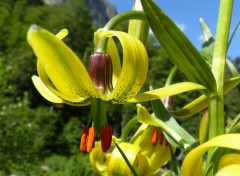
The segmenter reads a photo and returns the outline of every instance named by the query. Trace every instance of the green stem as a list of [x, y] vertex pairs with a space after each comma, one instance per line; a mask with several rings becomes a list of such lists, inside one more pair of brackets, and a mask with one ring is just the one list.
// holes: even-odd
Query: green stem
[[224, 118], [224, 100], [223, 96], [224, 94], [223, 90], [224, 80], [225, 71], [226, 55], [228, 40], [229, 31], [231, 19], [233, 0], [220, 0], [220, 3], [218, 21], [216, 35], [216, 39], [214, 47], [212, 66], [212, 71], [216, 80], [217, 88], [216, 92], [212, 92], [212, 93], [209, 98], [210, 98], [209, 103], [210, 107], [209, 112], [210, 121], [209, 128], [209, 139], [224, 133], [224, 125], [225, 127]]
[[121, 135], [120, 139], [121, 137], [121, 141], [126, 141], [128, 137], [128, 135], [130, 131], [138, 122], [138, 120], [136, 116], [134, 118], [130, 119], [124, 127], [122, 131]]
[[97, 138], [101, 137], [100, 136], [102, 126], [103, 128], [106, 124], [107, 125], [106, 107], [106, 102], [105, 102], [102, 100], [98, 98], [92, 98], [91, 103], [90, 116], [92, 119], [92, 125], [96, 128], [97, 134]]
[[[112, 30], [116, 28], [119, 24], [125, 21], [132, 20], [134, 19], [146, 21], [146, 18], [144, 13], [140, 11], [127, 11], [129, 12], [124, 12], [119, 14], [114, 17], [107, 23], [103, 29], [103, 31]], [[106, 38], [101, 38], [97, 46], [96, 47], [95, 52], [104, 53], [106, 52], [107, 40]]]
[[165, 86], [169, 86], [171, 84], [174, 77], [178, 68], [177, 68], [176, 64], [171, 70], [168, 76], [166, 81]]
[[[209, 96], [209, 139], [224, 133], [225, 132], [224, 107], [224, 93], [223, 89], [224, 83], [225, 68], [226, 60], [226, 55], [228, 43], [228, 38], [232, 12], [233, 0], [220, 0], [219, 12], [217, 28], [216, 35], [216, 40], [214, 46], [213, 58], [212, 65], [212, 71], [214, 75], [216, 82], [216, 90], [212, 92]], [[207, 161], [207, 165], [209, 165], [210, 160], [213, 154], [213, 150], [210, 150], [208, 154]]]
[[107, 30], [112, 30], [112, 29], [116, 28], [117, 25], [125, 21], [136, 19], [138, 20], [142, 20], [146, 21], [146, 18], [144, 13], [140, 11], [126, 11], [128, 12], [124, 12], [119, 14], [114, 17], [107, 23], [103, 29], [106, 31]]

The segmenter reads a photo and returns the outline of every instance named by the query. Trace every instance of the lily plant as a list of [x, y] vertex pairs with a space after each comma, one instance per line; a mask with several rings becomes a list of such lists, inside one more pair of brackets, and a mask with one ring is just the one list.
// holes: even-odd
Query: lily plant
[[[90, 105], [90, 117], [87, 125], [83, 130], [80, 143], [80, 150], [90, 152], [90, 162], [94, 170], [101, 175], [154, 175], [158, 173], [162, 166], [171, 161], [173, 168], [170, 173], [177, 175], [212, 175], [216, 174], [221, 176], [227, 173], [233, 174], [238, 173], [240, 163], [238, 151], [240, 147], [235, 138], [239, 138], [239, 134], [230, 134], [239, 132], [240, 117], [236, 117], [227, 129], [224, 117], [224, 94], [240, 83], [239, 74], [236, 70], [230, 79], [224, 80], [224, 70], [226, 62], [226, 55], [228, 44], [228, 38], [233, 0], [221, 0], [216, 40], [214, 40], [210, 31], [204, 21], [200, 20], [203, 31], [204, 41], [202, 52], [198, 51], [189, 40], [170, 18], [152, 0], [136, 0], [132, 11], [121, 13], [110, 20], [104, 27], [97, 30], [94, 34], [94, 51], [89, 57], [89, 64], [87, 69], [79, 57], [63, 42], [68, 33], [67, 29], [63, 29], [56, 35], [36, 25], [31, 25], [28, 31], [27, 38], [37, 58], [37, 64], [38, 76], [32, 76], [32, 80], [36, 88], [45, 99], [53, 103], [63, 103], [72, 106], [85, 106]], [[169, 74], [169, 79], [164, 87], [154, 89], [144, 92], [142, 90], [148, 71], [148, 54], [145, 46], [147, 39], [149, 26], [152, 30], [154, 35], [175, 66]], [[121, 138], [112, 135], [113, 131], [107, 120], [106, 103], [113, 104], [137, 103], [137, 117], [132, 118], [122, 131]], [[182, 119], [191, 116], [207, 108], [201, 121], [199, 133], [199, 140], [190, 135], [178, 122], [175, 118]], [[171, 101], [171, 96], [192, 90], [200, 90], [201, 96], [183, 107], [176, 110], [167, 106]], [[176, 69], [182, 72], [190, 82], [170, 84]], [[182, 166], [177, 166], [174, 154], [176, 149], [181, 150], [186, 154]], [[119, 23], [130, 20], [129, 24], [128, 33], [116, 30], [116, 27]], [[141, 125], [134, 135], [129, 138], [129, 132], [139, 121]], [[151, 102], [151, 114], [141, 103], [143, 102]], [[118, 43], [119, 43], [123, 53], [120, 58]], [[204, 161], [202, 155], [207, 151], [207, 157]], [[165, 104], [159, 99], [166, 97]], [[229, 60], [231, 70], [235, 69]]]

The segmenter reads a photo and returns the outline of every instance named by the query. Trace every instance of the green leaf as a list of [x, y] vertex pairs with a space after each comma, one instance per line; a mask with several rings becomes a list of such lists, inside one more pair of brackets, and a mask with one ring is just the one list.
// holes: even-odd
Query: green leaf
[[227, 58], [226, 61], [228, 67], [233, 77], [235, 77], [239, 76], [239, 73], [236, 67], [232, 62], [231, 60]]
[[212, 59], [214, 46], [214, 41], [215, 41], [210, 30], [203, 19], [201, 17], [200, 19], [200, 23], [202, 28], [203, 36], [203, 40], [202, 51], [208, 58]]
[[157, 39], [168, 55], [170, 59], [188, 78], [190, 80], [194, 82], [205, 86], [208, 89], [205, 91], [214, 91], [216, 86], [215, 79], [212, 73], [211, 69], [194, 46], [192, 44], [189, 40], [170, 18], [151, 0], [141, 0], [144, 11], [145, 14], [151, 28]]
[[185, 143], [190, 145], [192, 148], [195, 144], [196, 146], [196, 140], [185, 130], [181, 127], [175, 119], [171, 115], [164, 106], [162, 102], [158, 100], [153, 100], [155, 101], [151, 101], [153, 111], [157, 118], [158, 118], [163, 121], [166, 125], [172, 129], [183, 139]]

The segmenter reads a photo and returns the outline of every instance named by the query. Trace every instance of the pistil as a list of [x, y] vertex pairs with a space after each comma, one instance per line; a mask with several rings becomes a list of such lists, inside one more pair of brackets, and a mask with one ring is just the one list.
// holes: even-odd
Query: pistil
[[111, 58], [108, 54], [102, 53], [95, 53], [90, 56], [89, 66], [88, 71], [93, 83], [94, 83], [95, 86], [102, 95], [107, 94], [112, 91], [113, 88], [112, 83], [112, 77], [113, 71]]

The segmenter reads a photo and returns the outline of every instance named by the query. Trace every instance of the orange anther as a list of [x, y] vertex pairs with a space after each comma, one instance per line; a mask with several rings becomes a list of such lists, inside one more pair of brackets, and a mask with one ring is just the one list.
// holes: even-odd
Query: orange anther
[[91, 151], [93, 148], [95, 144], [95, 141], [96, 131], [95, 127], [90, 127], [89, 130], [87, 140], [87, 146], [86, 150], [87, 152], [91, 152]]
[[81, 137], [80, 144], [80, 151], [84, 152], [85, 150], [86, 152], [87, 145], [87, 141], [89, 129], [88, 127], [85, 127], [83, 130]]
[[154, 146], [155, 145], [158, 139], [158, 129], [156, 128], [154, 128], [152, 132], [151, 142]]

